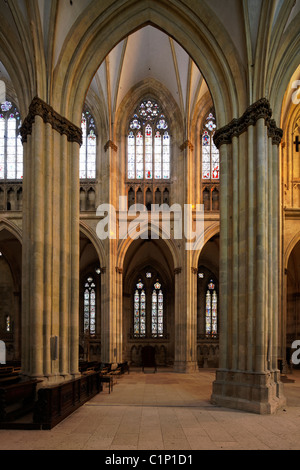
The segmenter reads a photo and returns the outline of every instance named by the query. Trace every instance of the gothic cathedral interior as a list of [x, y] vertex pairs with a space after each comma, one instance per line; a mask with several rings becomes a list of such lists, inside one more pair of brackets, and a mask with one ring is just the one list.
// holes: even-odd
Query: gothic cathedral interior
[[80, 363], [93, 362], [114, 366], [121, 363], [141, 366], [143, 347], [152, 346], [158, 367], [166, 367], [183, 374], [206, 368], [216, 369], [211, 391], [211, 401], [222, 406], [271, 414], [286, 402], [279, 374], [290, 366], [293, 343], [300, 339], [300, 80], [299, 49], [300, 1], [208, 0], [78, 0], [25, 1], [1, 0], [0, 43], [0, 341], [5, 344], [5, 363], [20, 364], [22, 377], [39, 379], [42, 385], [59, 383], [80, 376]]

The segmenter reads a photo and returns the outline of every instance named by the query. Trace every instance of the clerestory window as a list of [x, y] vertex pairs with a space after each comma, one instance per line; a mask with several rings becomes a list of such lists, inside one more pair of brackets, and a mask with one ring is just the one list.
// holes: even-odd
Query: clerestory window
[[171, 167], [171, 139], [168, 122], [158, 103], [151, 99], [146, 99], [141, 102], [130, 120], [127, 139], [127, 176], [128, 180], [143, 180], [150, 181], [169, 180]]
[[90, 112], [86, 108], [82, 114], [81, 126], [82, 134], [82, 144], [80, 148], [80, 166], [79, 164], [80, 179], [96, 179], [96, 146], [97, 144], [96, 127], [94, 119]]
[[215, 182], [219, 182], [219, 174], [220, 170], [219, 165], [219, 152], [213, 141], [213, 137], [215, 130], [216, 126], [214, 114], [211, 111], [206, 118], [204, 124], [201, 137], [202, 141], [202, 180]]
[[19, 180], [23, 178], [23, 147], [20, 133], [21, 121], [19, 112], [15, 105], [8, 101], [1, 104], [0, 119], [0, 180]]

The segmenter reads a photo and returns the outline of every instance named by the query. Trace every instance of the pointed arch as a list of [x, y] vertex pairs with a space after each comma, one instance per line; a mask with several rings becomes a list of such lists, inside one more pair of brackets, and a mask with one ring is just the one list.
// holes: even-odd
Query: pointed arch
[[[92, 78], [110, 50], [124, 38], [134, 31], [148, 24], [152, 25], [162, 30], [177, 41], [187, 52], [192, 58], [205, 77], [213, 97], [218, 121], [221, 126], [226, 124], [243, 112], [246, 107], [246, 96], [243, 90], [244, 78], [237, 54], [232, 54], [233, 44], [228, 34], [215, 13], [210, 10], [209, 6], [203, 9], [201, 4], [196, 4], [192, 13], [187, 5], [182, 3], [174, 5], [166, 0], [157, 3], [144, 0], [134, 4], [130, 1], [122, 2], [118, 0], [106, 10], [105, 5], [99, 10], [99, 2], [92, 3], [89, 8], [77, 21], [67, 36], [58, 61], [54, 78], [54, 89], [52, 106], [74, 123], [78, 123], [85, 95]], [[77, 37], [80, 31], [81, 38], [84, 31], [85, 41], [78, 43]], [[237, 90], [241, 90], [242, 96], [238, 96]]]
[[5, 219], [0, 219], [0, 233], [2, 230], [6, 230], [16, 237], [17, 239], [20, 243], [22, 246], [22, 232], [20, 228], [15, 224], [9, 220]]
[[154, 224], [148, 224], [148, 222], [141, 226], [140, 233], [128, 233], [129, 236], [125, 239], [121, 241], [118, 249], [117, 260], [117, 265], [121, 268], [123, 267], [126, 254], [133, 241], [141, 239], [144, 235], [147, 239], [146, 235], [150, 232], [158, 238], [155, 239], [161, 239], [167, 246], [172, 257], [174, 269], [181, 266], [181, 258], [180, 253], [175, 243], [175, 240], [168, 238], [168, 234], [162, 230], [162, 228]]
[[98, 238], [96, 233], [85, 223], [81, 220], [79, 226], [79, 230], [90, 240], [94, 247], [96, 251], [99, 261], [101, 267], [104, 267], [106, 264], [106, 257], [104, 247], [102, 241]]

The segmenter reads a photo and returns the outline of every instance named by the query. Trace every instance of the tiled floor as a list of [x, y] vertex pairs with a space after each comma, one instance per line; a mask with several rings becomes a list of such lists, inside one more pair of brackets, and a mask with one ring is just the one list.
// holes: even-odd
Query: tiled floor
[[247, 449], [252, 450], [265, 449], [300, 449], [300, 371], [295, 371], [287, 377], [296, 381], [284, 384], [287, 406], [273, 415], [259, 415], [217, 407], [210, 404], [211, 385], [216, 373], [211, 370], [201, 370], [196, 374], [176, 374], [171, 371], [159, 370], [154, 374], [150, 369], [142, 373], [139, 368], [119, 378], [110, 395], [107, 388], [50, 431], [36, 431], [0, 430], [0, 450], [102, 450], [186, 450]]

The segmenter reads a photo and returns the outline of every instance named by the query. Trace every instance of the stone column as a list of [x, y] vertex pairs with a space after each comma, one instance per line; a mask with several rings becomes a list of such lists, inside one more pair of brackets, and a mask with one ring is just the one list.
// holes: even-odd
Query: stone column
[[267, 99], [262, 99], [247, 109], [243, 116], [215, 133], [215, 143], [220, 148], [221, 166], [221, 203], [220, 214], [221, 220], [220, 243], [220, 363], [213, 386], [212, 402], [223, 406], [261, 413], [272, 413], [285, 403], [277, 363], [278, 300], [279, 284], [278, 274], [279, 264], [279, 179], [278, 146], [282, 133], [271, 119], [272, 114]]
[[118, 235], [117, 231], [119, 203], [117, 196], [119, 194], [118, 187], [118, 160], [116, 157], [117, 147], [110, 139], [104, 147], [102, 181], [102, 191], [106, 196], [112, 210], [115, 211], [115, 226], [112, 226], [110, 232], [107, 237], [103, 242], [106, 254], [105, 289], [102, 302], [101, 321], [101, 361], [105, 363], [115, 364], [123, 361], [123, 335], [122, 312], [122, 268], [116, 265], [117, 255], [117, 239]]
[[46, 382], [58, 382], [78, 375], [79, 321], [78, 301], [79, 293], [79, 147], [81, 140], [81, 130], [54, 111], [50, 106], [36, 97], [31, 103], [28, 115], [25, 119], [21, 131], [24, 147], [24, 177], [23, 230], [22, 291], [22, 371], [24, 375], [40, 378]]
[[[192, 372], [197, 371], [197, 287], [195, 271], [192, 265], [192, 251], [187, 249], [186, 243], [190, 241], [186, 237], [187, 224], [185, 224], [185, 205], [189, 205], [192, 209], [194, 195], [193, 180], [193, 147], [189, 141], [185, 141], [180, 148], [183, 154], [183, 179], [182, 184], [183, 188], [182, 195], [182, 199], [177, 202], [181, 204], [182, 212], [182, 219], [183, 223], [182, 238], [180, 242], [181, 249], [182, 265], [180, 269], [175, 269], [175, 347], [174, 370], [178, 372]], [[189, 228], [193, 231], [193, 220], [189, 220]]]

